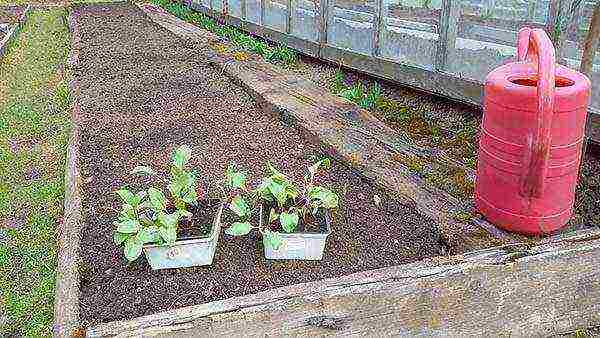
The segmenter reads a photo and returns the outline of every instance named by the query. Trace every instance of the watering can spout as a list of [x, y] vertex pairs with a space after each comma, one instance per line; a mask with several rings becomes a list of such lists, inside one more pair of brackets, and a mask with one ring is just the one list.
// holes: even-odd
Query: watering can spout
[[535, 123], [526, 138], [525, 148], [521, 175], [520, 194], [525, 198], [541, 197], [544, 191], [545, 179], [547, 174], [551, 143], [551, 130], [554, 108], [555, 84], [555, 50], [547, 34], [542, 29], [532, 29], [525, 27], [520, 30], [518, 36], [518, 60], [529, 62], [537, 73], [537, 110], [535, 118]]

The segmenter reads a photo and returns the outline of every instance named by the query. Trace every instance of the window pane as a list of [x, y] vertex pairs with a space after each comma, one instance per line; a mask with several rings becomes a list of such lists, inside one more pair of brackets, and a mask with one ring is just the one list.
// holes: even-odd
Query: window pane
[[266, 0], [266, 4], [264, 18], [264, 26], [282, 32], [286, 32], [287, 12], [288, 14], [286, 1], [282, 0]]
[[513, 59], [516, 54], [516, 42], [518, 30], [525, 25], [534, 28], [544, 28], [547, 18], [548, 0], [469, 0], [461, 2], [456, 27], [457, 37], [453, 48], [449, 48], [447, 63], [447, 69], [458, 76], [483, 81], [486, 75], [497, 66]]
[[327, 41], [329, 45], [348, 50], [364, 54], [371, 55], [373, 47], [373, 24], [375, 16], [375, 7], [374, 2], [357, 0], [333, 0], [333, 5], [329, 14]]
[[316, 41], [318, 40], [319, 24], [319, 2], [304, 0], [295, 0], [292, 2], [293, 8], [291, 31], [292, 35], [296, 36], [305, 40]]
[[439, 22], [441, 14], [441, 0], [403, 0], [405, 1], [384, 2], [384, 18], [381, 33], [380, 56], [398, 62], [412, 64], [429, 69], [433, 68], [439, 36]]

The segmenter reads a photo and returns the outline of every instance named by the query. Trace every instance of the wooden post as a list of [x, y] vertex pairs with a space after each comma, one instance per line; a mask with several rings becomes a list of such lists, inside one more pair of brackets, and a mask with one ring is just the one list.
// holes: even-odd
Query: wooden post
[[555, 47], [556, 53], [556, 59], [558, 63], [563, 63], [563, 47], [569, 31], [573, 30], [579, 19], [579, 14], [581, 9], [585, 4], [585, 0], [555, 0], [549, 2], [549, 13], [546, 28]]
[[244, 22], [245, 23], [247, 19], [247, 5], [246, 0], [240, 0], [241, 4], [241, 16], [242, 22]]
[[434, 65], [436, 71], [446, 70], [448, 57], [454, 55], [456, 41], [458, 29], [458, 23], [461, 13], [461, 0], [442, 0], [442, 9], [441, 13], [438, 46], [436, 53], [435, 63]]
[[[589, 77], [593, 67], [593, 63], [597, 49], [598, 49], [600, 37], [600, 2], [596, 2], [587, 35], [584, 43], [580, 68], [580, 72]], [[586, 131], [582, 151], [582, 156], [586, 155], [587, 146], [590, 138], [592, 138], [588, 135], [594, 135], [591, 129], [593, 116], [589, 116], [586, 122]], [[581, 164], [580, 165], [580, 172], [581, 170]]]
[[373, 37], [372, 56], [376, 57], [380, 55], [381, 41], [381, 32], [382, 30], [384, 17], [383, 16], [383, 6], [384, 8], [383, 0], [376, 0], [376, 9], [374, 18], [373, 23]]
[[593, 63], [594, 58], [599, 45], [600, 37], [600, 2], [596, 2], [591, 20], [590, 25], [583, 48], [581, 65], [580, 68], [580, 72], [588, 76], [590, 75], [592, 69]]
[[327, 43], [327, 33], [330, 26], [329, 23], [329, 16], [333, 14], [333, 10], [329, 8], [333, 6], [335, 0], [318, 0], [319, 2], [320, 21], [319, 26], [319, 55], [322, 56], [322, 50], [326, 47]]
[[293, 5], [293, 1], [291, 0], [286, 0], [287, 11], [286, 26], [286, 34], [291, 34], [292, 23]]

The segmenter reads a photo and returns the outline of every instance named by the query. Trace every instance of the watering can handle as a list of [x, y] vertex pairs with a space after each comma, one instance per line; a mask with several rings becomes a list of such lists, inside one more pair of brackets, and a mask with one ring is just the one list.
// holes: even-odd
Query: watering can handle
[[551, 143], [551, 130], [554, 108], [555, 82], [555, 50], [547, 34], [542, 29], [532, 29], [525, 27], [520, 30], [518, 36], [518, 61], [529, 61], [537, 71], [537, 112], [535, 118], [535, 128], [528, 134], [521, 176], [521, 195], [528, 197], [541, 197], [544, 190], [545, 179], [547, 174]]

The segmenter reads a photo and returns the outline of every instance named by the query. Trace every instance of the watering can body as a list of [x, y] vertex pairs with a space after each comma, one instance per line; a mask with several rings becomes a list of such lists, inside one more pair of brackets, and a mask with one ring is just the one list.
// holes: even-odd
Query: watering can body
[[479, 146], [475, 200], [478, 210], [493, 224], [509, 231], [527, 234], [551, 233], [563, 227], [571, 217], [585, 132], [585, 123], [591, 83], [585, 75], [562, 66], [555, 65], [554, 50], [550, 41], [544, 31], [525, 28], [519, 32], [518, 61], [501, 66], [492, 71], [486, 79], [484, 93], [484, 115]]

